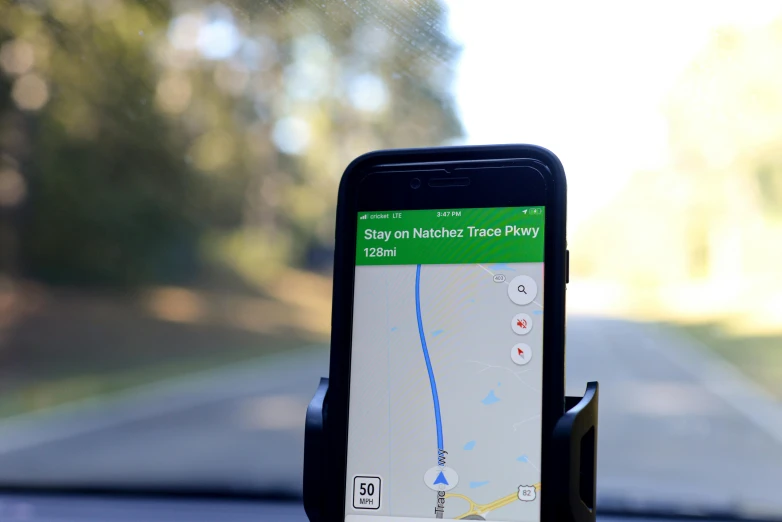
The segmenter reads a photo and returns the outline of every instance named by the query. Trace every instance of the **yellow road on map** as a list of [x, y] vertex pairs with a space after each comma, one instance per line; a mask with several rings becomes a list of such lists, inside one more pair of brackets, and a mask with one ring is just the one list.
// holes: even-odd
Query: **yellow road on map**
[[[518, 500], [518, 490], [516, 492], [489, 503], [481, 505], [476, 503], [471, 499], [465, 495], [454, 493], [446, 493], [444, 498], [459, 498], [469, 502], [469, 510], [461, 515], [456, 517], [456, 519], [462, 519], [472, 515], [482, 515], [490, 511], [492, 511]], [[537, 492], [541, 489], [541, 484], [537, 482], [534, 486]]]

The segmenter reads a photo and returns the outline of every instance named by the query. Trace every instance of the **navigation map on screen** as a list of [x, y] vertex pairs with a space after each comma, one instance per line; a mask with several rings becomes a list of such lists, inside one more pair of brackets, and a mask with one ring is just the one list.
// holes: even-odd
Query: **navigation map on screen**
[[538, 521], [540, 517], [540, 477], [543, 337], [544, 207], [540, 207], [363, 212], [358, 215], [350, 393], [346, 501], [346, 522], [377, 521], [378, 517], [407, 522], [435, 519]]

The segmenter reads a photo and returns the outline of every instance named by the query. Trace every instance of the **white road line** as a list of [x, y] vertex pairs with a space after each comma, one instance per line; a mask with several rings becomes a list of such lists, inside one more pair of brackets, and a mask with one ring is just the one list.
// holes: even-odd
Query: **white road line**
[[518, 371], [514, 371], [506, 367], [495, 365], [490, 364], [485, 362], [474, 360], [468, 360], [465, 362], [479, 364], [485, 367], [479, 371], [479, 373], [491, 369], [498, 369], [506, 371], [510, 373], [519, 380], [523, 382], [520, 375], [526, 373], [530, 370], [528, 369]]
[[531, 416], [513, 424], [512, 427], [515, 432], [518, 426], [527, 422], [541, 417], [540, 413], [535, 415]]
[[494, 276], [495, 274], [487, 268], [481, 264], [479, 264], [477, 265], [491, 275]]
[[527, 459], [526, 463], [532, 466], [536, 471], [540, 472], [540, 470], [538, 466], [536, 465], [527, 457]]
[[[280, 375], [295, 375], [301, 368], [301, 357], [322, 357], [325, 375], [328, 370], [328, 356], [321, 344], [320, 351], [314, 346], [282, 352], [218, 368], [129, 389], [107, 398], [94, 398], [77, 401], [35, 412], [27, 413], [0, 420], [0, 455], [9, 453], [96, 432], [130, 423], [157, 417], [250, 394], [259, 394], [281, 385]], [[312, 381], [312, 392], [317, 388], [317, 378]]]
[[484, 362], [473, 360], [468, 360], [465, 362], [471, 363], [475, 363], [480, 364], [486, 366], [478, 373], [480, 373], [489, 369], [498, 369], [502, 370], [507, 371], [513, 375], [523, 384], [531, 390], [536, 393], [540, 394], [541, 390], [534, 387], [519, 376], [524, 373], [530, 370], [524, 370], [515, 372], [506, 367], [493, 365]]

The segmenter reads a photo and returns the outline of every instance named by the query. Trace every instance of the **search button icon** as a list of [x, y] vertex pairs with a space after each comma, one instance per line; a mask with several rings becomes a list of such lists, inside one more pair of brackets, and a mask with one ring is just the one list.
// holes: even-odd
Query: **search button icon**
[[513, 278], [510, 282], [508, 288], [508, 296], [515, 304], [522, 305], [528, 304], [534, 300], [537, 294], [537, 284], [532, 278], [526, 275], [520, 275]]

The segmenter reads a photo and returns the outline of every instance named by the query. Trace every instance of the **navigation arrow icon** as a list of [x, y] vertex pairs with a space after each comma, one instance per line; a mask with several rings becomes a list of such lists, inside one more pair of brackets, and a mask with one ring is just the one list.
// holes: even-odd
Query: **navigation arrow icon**
[[529, 345], [522, 343], [518, 343], [512, 347], [511, 352], [511, 358], [514, 363], [518, 365], [524, 365], [530, 362], [532, 355], [532, 350]]
[[428, 469], [424, 474], [423, 480], [425, 485], [429, 488], [436, 491], [448, 491], [454, 488], [459, 483], [459, 478], [457, 474], [452, 468], [437, 466]]
[[442, 471], [440, 471], [440, 472], [435, 480], [433, 484], [436, 485], [438, 484], [449, 485], [449, 484]]

